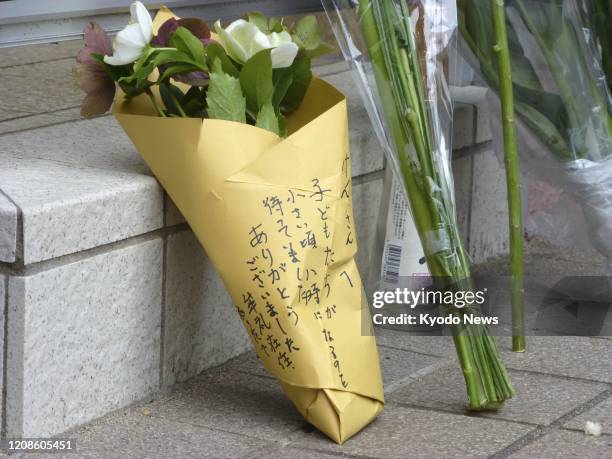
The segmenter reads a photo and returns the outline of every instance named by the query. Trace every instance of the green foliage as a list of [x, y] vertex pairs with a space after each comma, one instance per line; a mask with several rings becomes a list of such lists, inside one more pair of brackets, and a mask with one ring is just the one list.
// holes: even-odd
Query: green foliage
[[207, 94], [208, 114], [210, 118], [246, 123], [246, 103], [245, 98], [242, 92], [240, 81], [236, 78], [223, 72], [221, 61], [217, 58], [213, 63], [210, 75], [210, 81]]
[[209, 62], [213, 62], [218, 58], [221, 62], [223, 72], [224, 72], [238, 79], [240, 73], [236, 66], [228, 56], [223, 47], [219, 44], [215, 42], [212, 42], [207, 45], [206, 50], [207, 55]]
[[263, 33], [268, 34], [272, 32], [276, 32], [278, 33], [284, 30], [283, 24], [281, 19], [273, 17], [268, 19], [266, 16], [259, 12], [249, 12], [246, 16], [247, 21], [256, 25]]
[[311, 64], [310, 58], [306, 57], [301, 58], [297, 58], [289, 68], [292, 74], [292, 81], [280, 103], [280, 110], [284, 113], [290, 113], [297, 110], [303, 99], [312, 79]]
[[278, 135], [280, 134], [279, 127], [279, 122], [276, 114], [274, 108], [270, 102], [266, 102], [260, 109], [256, 121], [256, 126], [273, 132]]
[[313, 58], [326, 54], [332, 53], [336, 51], [336, 48], [324, 42], [320, 28], [316, 16], [310, 15], [301, 18], [296, 24], [292, 36], [294, 42], [304, 50], [306, 57]]
[[267, 49], [259, 52], [253, 56], [244, 64], [239, 77], [242, 88], [246, 97], [248, 110], [252, 113], [258, 113], [262, 106], [266, 103], [271, 101], [274, 90], [272, 78], [272, 71], [271, 50]]
[[166, 109], [167, 114], [177, 116], [181, 116], [182, 108], [180, 104], [180, 101], [184, 96], [183, 92], [177, 87], [168, 82], [159, 86], [160, 92], [161, 97]]
[[189, 57], [193, 62], [202, 65], [205, 70], [204, 57], [204, 46], [201, 40], [199, 39], [185, 27], [180, 27], [171, 35], [170, 42], [170, 46], [175, 48]]

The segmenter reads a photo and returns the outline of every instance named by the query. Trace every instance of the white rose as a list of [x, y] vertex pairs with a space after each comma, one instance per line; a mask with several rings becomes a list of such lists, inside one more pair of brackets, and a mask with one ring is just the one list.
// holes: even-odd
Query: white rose
[[293, 62], [297, 54], [299, 48], [292, 40], [290, 34], [285, 31], [279, 33], [273, 32], [267, 35], [262, 32], [255, 24], [240, 19], [231, 23], [227, 28], [223, 29], [219, 20], [215, 24], [215, 30], [219, 36], [219, 38], [230, 57], [241, 63], [245, 63], [255, 54], [265, 49], [272, 49], [271, 54], [272, 64], [273, 68], [282, 68], [289, 67]]
[[137, 1], [130, 6], [131, 19], [128, 25], [118, 33], [113, 42], [113, 56], [104, 55], [104, 60], [107, 64], [116, 66], [129, 64], [135, 61], [141, 56], [144, 49], [151, 42], [153, 35], [153, 25], [151, 17], [145, 6], [141, 2]]

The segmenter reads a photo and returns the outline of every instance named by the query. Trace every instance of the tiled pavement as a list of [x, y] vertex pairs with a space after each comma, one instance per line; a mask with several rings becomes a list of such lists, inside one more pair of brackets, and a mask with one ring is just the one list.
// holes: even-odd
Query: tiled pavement
[[[612, 340], [601, 338], [544, 337], [528, 339], [528, 353], [517, 354], [510, 352], [508, 339], [500, 337], [500, 346], [508, 364], [517, 395], [496, 413], [477, 414], [466, 411], [463, 380], [455, 362], [451, 338], [417, 336], [378, 328], [381, 361], [385, 382], [387, 403], [383, 415], [343, 445], [337, 445], [305, 423], [284, 395], [276, 381], [265, 373], [254, 353], [245, 354], [149, 400], [62, 435], [76, 441], [76, 452], [64, 456], [55, 454], [48, 457], [84, 458], [253, 457], [269, 458], [398, 457], [568, 457], [612, 458]], [[586, 419], [603, 422], [605, 432], [599, 437], [587, 437], [583, 432]], [[546, 355], [546, 365], [537, 365]]]

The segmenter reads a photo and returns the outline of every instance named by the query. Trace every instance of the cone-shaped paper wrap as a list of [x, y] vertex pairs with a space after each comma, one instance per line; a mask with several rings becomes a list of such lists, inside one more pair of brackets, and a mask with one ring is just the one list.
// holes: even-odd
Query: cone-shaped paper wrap
[[362, 315], [369, 312], [354, 258], [356, 250], [356, 231], [352, 213], [351, 180], [346, 102], [344, 96], [327, 83], [313, 78], [301, 107], [288, 118], [289, 138], [283, 139], [268, 131], [245, 124], [207, 119], [157, 117], [146, 96], [127, 101], [116, 100], [114, 114], [156, 176], [183, 214], [219, 272], [266, 369], [277, 377], [289, 397], [307, 420], [337, 442], [342, 443], [374, 419], [382, 410], [384, 401], [378, 355], [374, 337], [362, 335]]

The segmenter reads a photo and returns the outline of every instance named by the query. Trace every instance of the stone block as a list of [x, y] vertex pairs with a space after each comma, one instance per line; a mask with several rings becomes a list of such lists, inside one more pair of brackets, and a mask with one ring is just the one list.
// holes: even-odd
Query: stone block
[[353, 205], [354, 217], [357, 235], [358, 249], [356, 256], [356, 261], [362, 280], [368, 280], [370, 273], [373, 264], [372, 257], [377, 256], [375, 248], [375, 242], [376, 230], [383, 189], [383, 182], [382, 175], [371, 180], [359, 182], [353, 184]]
[[474, 124], [475, 116], [475, 109], [473, 105], [463, 104], [457, 104], [454, 109], [453, 118], [453, 127], [451, 143], [453, 150], [463, 149], [472, 145], [475, 143], [475, 128]]
[[452, 161], [454, 188], [457, 220], [459, 227], [459, 231], [463, 241], [464, 247], [468, 248], [469, 236], [471, 227], [470, 223], [471, 217], [473, 174], [473, 168], [474, 156], [466, 156], [457, 158]]
[[487, 150], [474, 156], [473, 177], [469, 247], [469, 251], [475, 264], [484, 261], [488, 258], [507, 253], [508, 249], [508, 227], [507, 194], [504, 169], [492, 150]]
[[161, 227], [163, 222], [163, 197], [161, 189], [153, 177], [110, 168], [88, 167], [56, 161], [13, 156], [10, 150], [0, 149], [0, 188], [21, 208], [23, 221], [23, 263], [28, 264], [80, 251], [148, 232]]
[[228, 294], [218, 274], [198, 241], [189, 229], [168, 236], [166, 256], [164, 330], [164, 375], [163, 384], [167, 385], [182, 381], [194, 376], [206, 369], [220, 364], [252, 348], [251, 342]]
[[17, 244], [17, 230], [18, 210], [14, 204], [0, 192], [0, 262], [12, 263], [16, 260]]
[[8, 437], [47, 437], [84, 423], [147, 396], [159, 388], [162, 270], [162, 240], [152, 239], [138, 244], [128, 245], [73, 262], [22, 276], [14, 276], [9, 279], [6, 394], [7, 432]]

